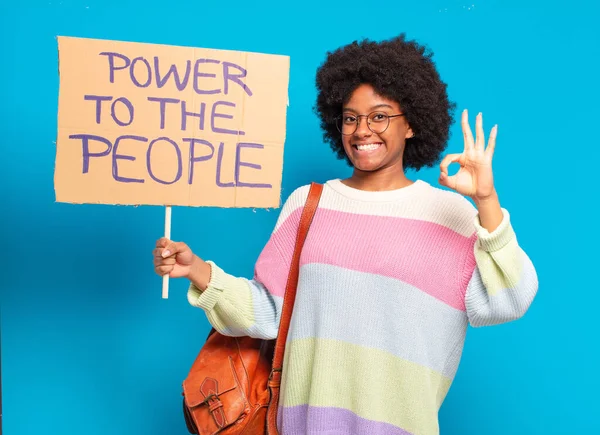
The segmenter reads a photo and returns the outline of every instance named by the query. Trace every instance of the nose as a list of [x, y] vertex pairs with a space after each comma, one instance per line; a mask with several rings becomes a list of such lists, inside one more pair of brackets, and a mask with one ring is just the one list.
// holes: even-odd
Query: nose
[[363, 116], [359, 117], [357, 122], [358, 122], [357, 128], [355, 132], [355, 135], [359, 137], [367, 137], [371, 135], [372, 133], [368, 126], [368, 118], [366, 117], [361, 117]]

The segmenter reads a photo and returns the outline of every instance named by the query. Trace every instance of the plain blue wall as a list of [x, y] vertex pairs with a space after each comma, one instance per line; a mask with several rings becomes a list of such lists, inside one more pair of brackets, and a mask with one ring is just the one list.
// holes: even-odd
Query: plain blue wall
[[[487, 129], [498, 122], [499, 135], [494, 169], [502, 204], [511, 211], [520, 242], [536, 264], [540, 279], [540, 293], [525, 319], [503, 326], [469, 331], [464, 356], [454, 385], [441, 411], [442, 435], [599, 434], [598, 410], [599, 372], [598, 331], [600, 281], [598, 277], [598, 209], [599, 111], [598, 62], [599, 56], [598, 1], [424, 0], [418, 1], [315, 1], [262, 3], [246, 2], [87, 0], [3, 1], [0, 7], [0, 81], [2, 232], [0, 253], [3, 414], [6, 435], [65, 434], [186, 434], [181, 411], [181, 383], [209, 329], [203, 313], [186, 304], [186, 282], [171, 280], [170, 299], [161, 300], [161, 280], [153, 273], [151, 249], [163, 230], [163, 208], [57, 204], [53, 189], [58, 87], [57, 35], [61, 35], [277, 53], [291, 56], [290, 93], [282, 199], [300, 184], [348, 175], [348, 170], [323, 144], [314, 112], [314, 73], [327, 51], [362, 36], [380, 40], [402, 32], [430, 45], [458, 110], [483, 111]], [[278, 210], [174, 208], [172, 238], [187, 241], [201, 256], [214, 259], [230, 272], [251, 277], [254, 262], [276, 221]], [[460, 127], [454, 124], [449, 153], [462, 150]], [[436, 168], [416, 174], [436, 184]]]

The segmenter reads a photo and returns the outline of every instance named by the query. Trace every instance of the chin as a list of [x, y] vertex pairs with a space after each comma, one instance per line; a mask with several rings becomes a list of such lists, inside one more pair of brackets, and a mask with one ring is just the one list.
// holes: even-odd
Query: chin
[[352, 165], [355, 170], [358, 170], [362, 172], [375, 172], [382, 168], [382, 164], [378, 162], [369, 162], [353, 161], [351, 160]]

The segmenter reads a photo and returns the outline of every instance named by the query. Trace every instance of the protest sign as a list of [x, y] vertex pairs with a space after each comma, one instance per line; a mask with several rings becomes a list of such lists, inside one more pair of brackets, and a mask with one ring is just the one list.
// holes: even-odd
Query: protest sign
[[170, 206], [260, 207], [279, 207], [288, 100], [289, 56], [247, 52], [69, 37], [58, 37], [60, 87], [58, 107], [58, 131], [54, 183], [57, 202], [135, 205], [167, 205], [165, 235], [170, 232]]
[[60, 202], [84, 203], [240, 207], [279, 207], [288, 94], [289, 57], [245, 52], [66, 37], [58, 37], [60, 83], [55, 181], [56, 200]]

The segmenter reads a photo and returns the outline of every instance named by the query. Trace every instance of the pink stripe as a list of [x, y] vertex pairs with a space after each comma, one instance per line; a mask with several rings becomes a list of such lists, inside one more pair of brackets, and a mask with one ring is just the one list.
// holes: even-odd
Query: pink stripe
[[[464, 300], [469, 283], [473, 275], [474, 270], [477, 266], [476, 260], [473, 248], [471, 248], [467, 254], [465, 261], [464, 273], [462, 277], [460, 288], [461, 292], [461, 298]], [[470, 237], [471, 246], [473, 247], [476, 242], [477, 238], [477, 234], [475, 233]]]
[[265, 246], [256, 263], [255, 268], [255, 279], [263, 284], [272, 295], [282, 297], [284, 295], [290, 261], [284, 262], [281, 255], [275, 246], [272, 237]]
[[284, 296], [286, 286], [298, 228], [300, 218], [302, 211], [302, 207], [289, 215], [281, 226], [274, 232], [261, 253], [255, 265], [255, 279], [262, 283], [272, 295], [280, 297]]
[[[301, 260], [301, 264], [318, 263], [333, 265], [362, 272], [377, 274], [397, 279], [416, 287], [453, 307], [464, 311], [464, 280], [465, 266], [471, 267], [470, 254], [473, 248], [474, 237], [467, 238], [448, 228], [432, 222], [385, 216], [359, 215], [319, 208], [313, 222]], [[282, 225], [274, 236], [285, 261], [285, 270], [268, 271], [272, 278], [274, 294], [282, 296], [294, 243], [293, 238], [280, 236], [295, 233], [301, 210], [297, 210]], [[262, 261], [267, 264], [268, 256]]]

